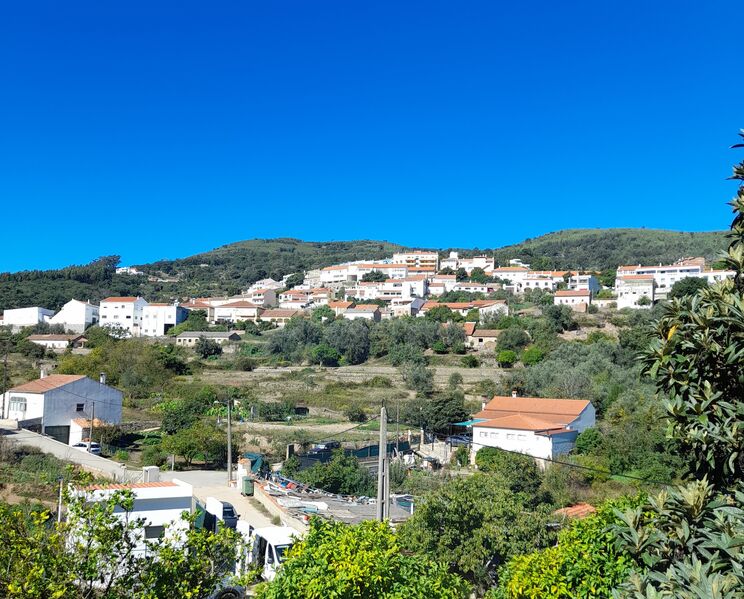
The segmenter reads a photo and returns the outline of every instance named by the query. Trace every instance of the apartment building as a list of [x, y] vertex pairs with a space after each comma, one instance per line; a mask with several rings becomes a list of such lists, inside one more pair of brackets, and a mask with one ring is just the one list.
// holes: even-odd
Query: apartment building
[[244, 299], [249, 302], [262, 307], [271, 307], [277, 305], [277, 292], [275, 288], [270, 288], [266, 287], [264, 288], [248, 289], [243, 295]]
[[189, 311], [185, 308], [177, 304], [159, 303], [150, 303], [143, 307], [142, 336], [160, 337], [165, 335], [171, 328], [184, 321], [188, 318]]
[[59, 312], [49, 319], [49, 325], [60, 325], [64, 327], [65, 331], [70, 331], [76, 333], [83, 333], [85, 329], [98, 323], [100, 318], [100, 313], [99, 306], [87, 302], [72, 299], [63, 306]]
[[126, 336], [138, 337], [142, 335], [143, 315], [144, 307], [148, 305], [147, 301], [140, 297], [110, 297], [101, 301], [100, 306], [100, 324], [105, 327], [112, 328], [119, 328], [123, 330]]
[[231, 302], [214, 307], [214, 318], [215, 322], [226, 322], [235, 323], [241, 321], [256, 320], [262, 313], [262, 308], [250, 302], [242, 300]]
[[434, 273], [439, 270], [439, 254], [435, 251], [413, 251], [409, 252], [402, 252], [394, 253], [392, 259], [394, 263], [404, 264], [411, 269], [419, 269]]
[[670, 265], [646, 266], [639, 265], [621, 266], [617, 268], [617, 278], [626, 277], [630, 275], [644, 276], [649, 275], [653, 277], [655, 284], [655, 293], [656, 299], [665, 299], [675, 283], [689, 277], [697, 277], [706, 279], [711, 285], [727, 278], [733, 278], [735, 272], [722, 270], [718, 271], [707, 269], [704, 257], [682, 259]]
[[555, 305], [566, 305], [570, 307], [575, 311], [580, 312], [586, 312], [592, 300], [592, 293], [588, 290], [559, 290], [555, 292], [553, 300]]
[[643, 274], [637, 275], [626, 274], [617, 277], [615, 289], [617, 296], [617, 308], [650, 308], [656, 298], [656, 281], [653, 274]]

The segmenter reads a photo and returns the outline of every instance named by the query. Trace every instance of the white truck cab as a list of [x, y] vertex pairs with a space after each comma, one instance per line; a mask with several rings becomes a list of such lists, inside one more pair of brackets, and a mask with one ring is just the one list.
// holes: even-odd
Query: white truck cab
[[298, 531], [286, 526], [274, 526], [255, 528], [239, 519], [236, 530], [242, 534], [248, 545], [248, 550], [244, 560], [236, 565], [236, 574], [240, 574], [249, 567], [256, 565], [262, 567], [262, 576], [266, 581], [271, 581], [275, 578], [278, 568], [286, 558], [286, 554], [294, 543]]

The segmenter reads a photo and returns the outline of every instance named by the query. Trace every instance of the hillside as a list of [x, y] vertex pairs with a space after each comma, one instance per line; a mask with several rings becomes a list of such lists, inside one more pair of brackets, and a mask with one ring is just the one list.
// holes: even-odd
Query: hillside
[[642, 229], [577, 229], [561, 231], [526, 240], [518, 244], [503, 247], [494, 251], [497, 262], [503, 264], [514, 258], [520, 259], [537, 269], [564, 268], [611, 270], [623, 264], [653, 264], [673, 262], [683, 257], [702, 256], [709, 260], [715, 260], [719, 252], [728, 246], [724, 232], [705, 232], [695, 233]]
[[[267, 277], [279, 278], [284, 275], [347, 261], [390, 257], [394, 251], [406, 248], [389, 242], [368, 240], [327, 242], [308, 242], [286, 239], [254, 239], [226, 245], [211, 251], [180, 259], [166, 260], [138, 266], [147, 276], [117, 275], [113, 272], [119, 256], [104, 257], [87, 265], [47, 271], [26, 271], [0, 274], [0, 310], [37, 304], [56, 310], [72, 297], [96, 302], [109, 295], [141, 295], [152, 301], [211, 295], [236, 294], [254, 281]], [[723, 232], [687, 233], [638, 229], [593, 229], [560, 231], [494, 250], [459, 249], [462, 254], [493, 252], [499, 264], [506, 264], [511, 258], [520, 258], [537, 269], [556, 268], [613, 269], [620, 264], [671, 262], [685, 256], [703, 256], [711, 260], [727, 245]]]

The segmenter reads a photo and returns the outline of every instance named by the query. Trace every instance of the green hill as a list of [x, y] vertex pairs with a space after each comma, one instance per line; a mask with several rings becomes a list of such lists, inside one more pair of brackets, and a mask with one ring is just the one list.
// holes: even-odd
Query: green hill
[[[235, 294], [257, 280], [268, 277], [278, 279], [285, 275], [347, 261], [390, 257], [394, 251], [406, 248], [389, 242], [368, 240], [327, 242], [306, 242], [295, 239], [254, 239], [222, 246], [211, 251], [180, 259], [160, 261], [138, 266], [146, 276], [115, 275], [118, 256], [105, 257], [87, 265], [47, 271], [26, 271], [0, 274], [0, 310], [37, 304], [56, 310], [72, 297], [96, 302], [109, 295], [141, 295], [152, 301], [166, 301], [188, 297]], [[506, 264], [511, 258], [519, 258], [537, 268], [613, 269], [622, 264], [671, 262], [686, 256], [703, 256], [712, 261], [726, 245], [724, 232], [688, 233], [639, 229], [595, 229], [560, 231], [494, 250], [459, 250], [464, 254], [493, 252], [499, 264]]]
[[644, 229], [576, 229], [561, 231], [526, 240], [518, 244], [503, 247], [493, 251], [498, 264], [506, 264], [509, 259], [521, 259], [536, 269], [566, 268], [585, 269], [613, 269], [620, 265], [671, 263], [681, 258], [702, 256], [712, 262], [727, 245], [725, 232], [704, 232], [694, 233]]

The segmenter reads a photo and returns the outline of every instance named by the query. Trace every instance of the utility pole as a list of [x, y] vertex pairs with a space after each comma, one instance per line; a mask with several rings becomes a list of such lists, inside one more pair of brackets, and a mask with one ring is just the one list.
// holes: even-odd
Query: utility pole
[[95, 401], [92, 401], [91, 416], [89, 433], [89, 437], [88, 452], [92, 453], [93, 432], [95, 413]]
[[8, 368], [7, 364], [10, 340], [10, 336], [5, 338], [5, 348], [3, 366], [3, 384], [2, 407], [2, 412], [0, 415], [0, 417], [5, 418], [5, 398], [8, 388]]
[[384, 521], [387, 511], [386, 507], [388, 489], [386, 488], [387, 452], [387, 421], [386, 408], [382, 406], [380, 416], [380, 431], [378, 451], [378, 465], [377, 508], [376, 512], [377, 520]]
[[231, 411], [232, 399], [228, 397], [227, 404], [227, 476], [227, 482], [228, 486], [231, 486], [232, 478], [232, 450], [231, 427]]

